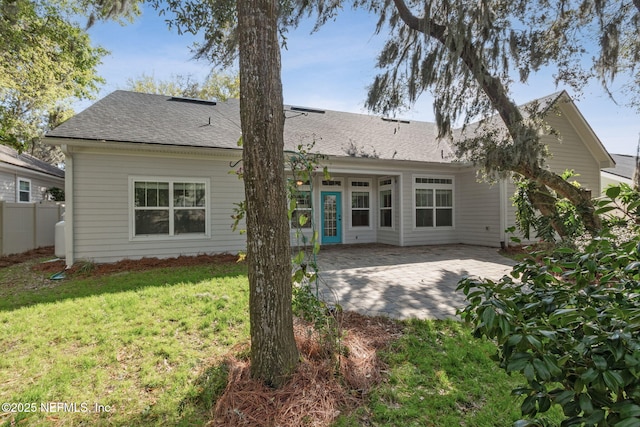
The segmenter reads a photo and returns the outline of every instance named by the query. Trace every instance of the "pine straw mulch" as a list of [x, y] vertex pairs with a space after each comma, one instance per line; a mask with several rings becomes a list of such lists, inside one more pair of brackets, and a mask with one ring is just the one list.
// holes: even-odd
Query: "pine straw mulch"
[[208, 423], [208, 427], [221, 426], [293, 427], [306, 426], [328, 426], [343, 412], [347, 412], [362, 404], [372, 386], [381, 381], [385, 365], [378, 357], [378, 351], [386, 347], [401, 335], [401, 328], [395, 321], [382, 317], [368, 317], [352, 312], [342, 313], [339, 319], [342, 335], [341, 345], [343, 349], [338, 357], [331, 357], [331, 352], [326, 352], [321, 338], [311, 325], [297, 319], [294, 328], [298, 348], [302, 359], [297, 370], [289, 382], [279, 389], [271, 389], [261, 382], [250, 378], [250, 363], [248, 359], [228, 358], [227, 365], [229, 373], [227, 386], [223, 394], [218, 400], [212, 414], [213, 420]]
[[52, 258], [54, 255], [54, 246], [49, 246], [47, 247], [42, 247], [17, 254], [7, 255], [0, 257], [0, 268], [5, 268], [17, 264], [25, 263], [25, 262], [37, 259], [51, 256]]
[[112, 263], [90, 264], [79, 262], [75, 263], [71, 268], [65, 270], [66, 266], [64, 260], [61, 260], [34, 265], [32, 269], [46, 273], [56, 273], [64, 270], [68, 275], [81, 274], [85, 274], [93, 276], [98, 276], [116, 273], [136, 271], [143, 271], [156, 268], [170, 268], [201, 265], [208, 264], [217, 264], [235, 263], [239, 259], [237, 255], [227, 254], [214, 254], [212, 255], [202, 254], [195, 256], [182, 256], [171, 258], [158, 258], [126, 259]]

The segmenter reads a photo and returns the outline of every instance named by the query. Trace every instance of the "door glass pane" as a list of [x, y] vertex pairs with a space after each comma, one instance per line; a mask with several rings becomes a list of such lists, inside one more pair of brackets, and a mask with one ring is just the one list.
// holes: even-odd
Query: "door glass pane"
[[325, 236], [329, 237], [333, 237], [337, 236], [337, 212], [336, 195], [325, 195], [323, 199], [324, 221], [323, 228]]

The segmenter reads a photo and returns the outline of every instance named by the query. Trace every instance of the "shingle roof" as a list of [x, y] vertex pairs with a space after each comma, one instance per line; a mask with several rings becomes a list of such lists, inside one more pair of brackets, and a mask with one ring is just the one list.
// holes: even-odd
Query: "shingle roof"
[[604, 171], [624, 178], [631, 179], [633, 178], [634, 173], [636, 165], [636, 157], [631, 155], [611, 154], [612, 157], [616, 163], [615, 167], [601, 169]]
[[[238, 149], [237, 142], [241, 135], [239, 108], [239, 101], [235, 99], [217, 103], [158, 95], [145, 94], [119, 90], [110, 94], [48, 133], [47, 137], [169, 145]], [[436, 124], [414, 121], [395, 121], [369, 115], [285, 106], [285, 149], [294, 151], [300, 143], [316, 142], [312, 151], [332, 156], [349, 156], [349, 151], [357, 151], [360, 156], [371, 156], [383, 159], [410, 160], [429, 162], [448, 162], [452, 151], [446, 142], [436, 140]]]
[[19, 153], [14, 149], [8, 146], [0, 145], [0, 162], [20, 167], [34, 171], [61, 178], [64, 178], [65, 174], [64, 171], [55, 166], [34, 157], [26, 153]]

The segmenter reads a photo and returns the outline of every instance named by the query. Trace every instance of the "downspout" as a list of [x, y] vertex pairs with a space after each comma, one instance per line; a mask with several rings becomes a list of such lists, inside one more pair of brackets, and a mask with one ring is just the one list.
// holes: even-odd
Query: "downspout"
[[73, 157], [66, 144], [62, 144], [60, 147], [65, 156], [65, 215], [64, 213], [65, 227], [64, 231], [65, 239], [65, 257], [67, 269], [74, 264], [74, 225], [73, 202], [74, 195], [73, 190], [74, 186]]
[[508, 227], [507, 220], [508, 210], [508, 206], [507, 202], [509, 199], [507, 193], [507, 183], [508, 185], [507, 179], [502, 178], [499, 182], [500, 200], [500, 206], [499, 210], [500, 220], [500, 247], [503, 249], [509, 245], [508, 238], [506, 230]]
[[398, 207], [397, 211], [399, 216], [399, 246], [403, 247], [405, 245], [404, 238], [404, 213], [405, 209], [404, 205], [403, 188], [403, 174], [399, 174], [395, 179], [396, 185], [396, 190], [399, 196], [398, 199]]

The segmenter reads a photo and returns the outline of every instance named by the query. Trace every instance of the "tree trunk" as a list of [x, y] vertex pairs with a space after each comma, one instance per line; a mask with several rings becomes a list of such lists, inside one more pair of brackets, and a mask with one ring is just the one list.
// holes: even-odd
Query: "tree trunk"
[[[541, 150], [538, 132], [526, 124], [518, 107], [509, 97], [501, 80], [490, 73], [471, 40], [464, 37], [448, 37], [448, 27], [435, 22], [428, 16], [418, 18], [413, 15], [403, 0], [393, 0], [401, 18], [409, 28], [430, 36], [437, 40], [452, 52], [457, 52], [460, 59], [471, 72], [504, 123], [514, 144], [519, 145], [521, 149], [513, 151], [520, 157], [499, 162], [501, 164], [486, 164], [487, 169], [498, 170], [505, 170], [504, 164], [508, 164], [508, 170], [519, 173], [540, 185], [545, 185], [574, 204], [586, 228], [592, 232], [598, 232], [601, 227], [600, 218], [596, 215], [594, 207], [587, 192], [574, 186], [558, 175], [538, 166]], [[493, 156], [487, 152], [487, 159], [504, 159], [505, 153], [500, 156]], [[549, 203], [535, 207], [543, 213]]]
[[284, 114], [280, 71], [281, 65], [277, 26], [277, 0], [238, 0], [238, 10], [241, 126], [243, 138], [243, 173], [246, 199], [247, 257], [249, 273], [250, 299], [251, 374], [274, 388], [283, 385], [295, 369], [299, 358], [293, 332], [291, 262], [283, 151]]

